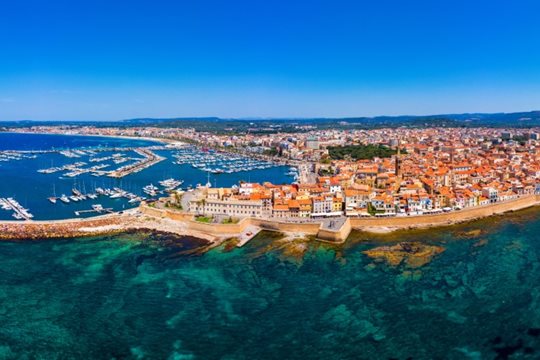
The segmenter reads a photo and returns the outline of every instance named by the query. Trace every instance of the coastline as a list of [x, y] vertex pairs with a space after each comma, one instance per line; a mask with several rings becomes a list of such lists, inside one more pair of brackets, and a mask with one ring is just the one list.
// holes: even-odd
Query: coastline
[[[323, 242], [333, 244], [341, 244], [347, 241], [351, 231], [357, 231], [375, 234], [386, 234], [396, 231], [404, 231], [418, 229], [442, 228], [453, 225], [467, 223], [529, 208], [540, 206], [540, 195], [531, 195], [505, 202], [492, 204], [482, 207], [465, 209], [452, 213], [406, 217], [382, 218], [373, 219], [369, 218], [348, 219], [340, 229], [331, 230], [323, 227], [320, 222], [298, 223], [281, 221], [274, 219], [244, 218], [237, 224], [212, 224], [196, 222], [193, 214], [169, 209], [158, 209], [142, 204], [137, 208], [127, 210], [122, 213], [116, 213], [81, 219], [76, 218], [44, 221], [0, 221], [0, 241], [21, 240], [41, 240], [59, 238], [70, 238], [109, 235], [133, 231], [155, 231], [180, 236], [191, 236], [208, 241], [211, 248], [230, 238], [241, 238], [246, 231], [263, 230], [278, 232], [297, 238], [312, 236]], [[246, 244], [251, 238], [241, 243]]]
[[[397, 217], [346, 218], [344, 224], [338, 229], [323, 228], [322, 222], [312, 221], [304, 223], [273, 218], [243, 218], [240, 225], [202, 224], [193, 220], [194, 214], [167, 209], [161, 210], [149, 207], [143, 204], [120, 213], [96, 216], [83, 219], [74, 218], [58, 220], [21, 222], [17, 221], [0, 221], [0, 239], [11, 240], [46, 238], [68, 238], [111, 234], [134, 230], [162, 231], [181, 236], [194, 236], [215, 243], [228, 238], [235, 237], [241, 238], [249, 226], [262, 230], [277, 231], [286, 234], [299, 234], [303, 236], [313, 236], [322, 241], [332, 243], [344, 243], [352, 230], [376, 234], [385, 234], [400, 230], [434, 228], [463, 223], [540, 205], [540, 195], [525, 195], [515, 199], [443, 213]], [[162, 138], [138, 137], [115, 135], [83, 134], [66, 134], [10, 131], [8, 133], [68, 136], [83, 136], [149, 141], [163, 144], [180, 143], [183, 141]]]
[[540, 195], [532, 194], [513, 199], [485, 205], [472, 207], [446, 213], [400, 217], [374, 218], [360, 218], [352, 219], [353, 227], [366, 232], [382, 233], [386, 233], [398, 230], [411, 229], [421, 229], [448, 226], [477, 220], [538, 206], [540, 205]]
[[[143, 143], [133, 148], [145, 148], [160, 147], [177, 142], [167, 139], [149, 137], [139, 137], [119, 135], [86, 134], [74, 133], [62, 133], [38, 131], [34, 132], [25, 131], [21, 131], [17, 129], [10, 129], [7, 131], [0, 131], [0, 133], [8, 137], [12, 135], [46, 136], [52, 138], [56, 137], [61, 139], [65, 138], [69, 139], [74, 138], [73, 142], [79, 142], [76, 138], [82, 139], [87, 138], [87, 142], [99, 144], [106, 142], [109, 139], [118, 140], [119, 146], [126, 147], [131, 147], [132, 143], [123, 143], [126, 141], [133, 141]], [[71, 144], [63, 146], [50, 145], [44, 150], [38, 146], [33, 146], [32, 140], [28, 140], [30, 147], [21, 149], [16, 147], [17, 142], [13, 143], [13, 147], [8, 145], [6, 149], [0, 150], [0, 152], [10, 152], [10, 151], [23, 153], [40, 152], [56, 152], [78, 147]], [[79, 220], [79, 218], [72, 218], [73, 214], [63, 214], [57, 216], [56, 220]], [[137, 208], [138, 204], [126, 204], [124, 209], [129, 210]], [[101, 215], [94, 214], [85, 219], [99, 219]], [[11, 224], [9, 219], [4, 220], [0, 220], [0, 223]], [[92, 145], [86, 148], [93, 148], [97, 146]], [[39, 223], [38, 219], [33, 222]], [[58, 140], [62, 142], [65, 140]], [[9, 196], [13, 196], [11, 193]], [[15, 224], [17, 221], [13, 221]], [[1, 233], [0, 238], [2, 238]]]
[[183, 213], [172, 210], [151, 208], [142, 204], [140, 210], [144, 213], [152, 216], [168, 218], [186, 223], [191, 229], [212, 234], [233, 233], [239, 233], [251, 225], [265, 230], [276, 231], [284, 233], [297, 233], [316, 237], [319, 240], [330, 243], [345, 243], [349, 235], [353, 230], [377, 234], [389, 233], [400, 230], [434, 228], [470, 222], [506, 213], [513, 212], [540, 205], [540, 195], [528, 195], [519, 198], [492, 204], [464, 209], [447, 213], [401, 217], [373, 218], [347, 218], [340, 228], [330, 229], [323, 226], [322, 222], [308, 222], [304, 223], [283, 221], [279, 219], [244, 218], [236, 225], [210, 224], [204, 224], [192, 220], [193, 214]]
[[122, 214], [116, 213], [81, 219], [74, 218], [59, 220], [27, 221], [23, 222], [19, 221], [0, 221], [0, 241], [29, 240], [39, 240], [96, 236], [109, 235], [140, 230], [161, 232], [179, 236], [191, 236], [208, 241], [211, 245], [216, 245], [225, 239], [205, 233], [194, 231], [189, 231], [180, 223], [167, 219], [161, 219], [145, 216], [137, 211], [137, 209], [131, 209], [123, 212]]
[[[144, 137], [139, 137], [119, 135], [112, 135], [90, 134], [66, 133], [59, 133], [37, 132], [32, 132], [11, 130], [9, 131], [2, 131], [2, 133], [8, 133], [6, 134], [13, 133], [17, 134], [44, 135], [68, 136], [89, 137], [97, 137], [118, 139], [137, 140], [149, 141], [164, 144], [168, 144], [178, 142], [182, 142], [169, 139], [160, 138]], [[15, 151], [20, 151], [18, 150], [12, 150]]]

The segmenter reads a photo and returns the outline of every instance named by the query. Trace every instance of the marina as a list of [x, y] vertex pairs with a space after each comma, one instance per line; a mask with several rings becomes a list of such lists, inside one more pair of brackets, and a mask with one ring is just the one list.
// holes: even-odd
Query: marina
[[26, 209], [16, 200], [12, 198], [0, 198], [0, 207], [4, 210], [13, 211], [12, 215], [15, 219], [20, 220], [30, 220], [35, 216], [30, 213], [28, 209]]
[[[22, 208], [31, 209], [32, 217], [19, 214], [20, 218], [15, 218], [14, 210], [0, 211], [0, 220], [48, 220], [95, 216], [99, 213], [91, 206], [98, 205], [116, 212], [136, 207], [143, 200], [166, 196], [173, 190], [189, 191], [200, 186], [225, 187], [235, 185], [242, 181], [270, 181], [278, 184], [291, 182], [295, 179], [288, 166], [267, 162], [229, 153], [210, 151], [180, 144], [174, 146], [139, 140], [59, 135], [12, 134], [2, 133], [0, 137], [0, 154], [8, 154], [8, 160], [0, 162], [0, 172], [3, 180], [0, 184], [0, 197], [17, 199]], [[32, 138], [34, 149], [28, 148], [28, 137]]]
[[91, 214], [95, 213], [97, 214], [101, 214], [105, 212], [108, 213], [112, 213], [114, 209], [110, 208], [105, 208], [100, 204], [94, 204], [93, 206], [92, 204], [92, 209], [86, 210], [75, 211], [75, 215], [79, 216], [82, 214]]
[[[117, 169], [109, 173], [108, 176], [116, 178], [121, 178], [131, 174], [136, 173], [152, 166], [166, 159], [165, 158], [157, 155], [150, 150], [141, 148], [139, 149], [135, 149], [135, 152], [143, 157], [143, 159], [139, 160], [132, 164], [127, 165]], [[122, 160], [113, 160], [117, 165], [129, 160], [128, 159], [124, 159]]]
[[173, 156], [176, 159], [175, 164], [180, 165], [188, 164], [194, 168], [214, 174], [221, 174], [225, 173], [230, 174], [234, 173], [268, 169], [279, 165], [266, 161], [248, 158], [234, 154], [221, 152], [217, 152], [210, 150], [205, 150], [199, 151], [197, 148], [192, 147], [175, 152]]
[[13, 151], [0, 151], [0, 162], [5, 162], [14, 161], [25, 159], [32, 159], [37, 157], [37, 155], [31, 154], [26, 154]]

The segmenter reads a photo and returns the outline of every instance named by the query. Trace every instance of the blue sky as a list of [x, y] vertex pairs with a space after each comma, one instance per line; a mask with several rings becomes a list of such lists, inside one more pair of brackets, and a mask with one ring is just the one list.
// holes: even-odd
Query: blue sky
[[30, 119], [87, 120], [112, 120], [136, 117], [214, 116], [229, 117], [327, 117], [475, 112], [522, 111], [540, 109], [540, 1], [467, 0], [292, 1], [212, 1], [138, 1], [75, 1], [3, 1], [0, 17], [0, 120]]

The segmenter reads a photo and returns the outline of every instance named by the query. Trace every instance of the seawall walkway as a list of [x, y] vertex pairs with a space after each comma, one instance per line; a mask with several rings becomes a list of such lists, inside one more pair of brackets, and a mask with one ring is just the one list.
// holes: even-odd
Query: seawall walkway
[[353, 229], [371, 232], [384, 232], [401, 229], [434, 227], [454, 224], [540, 205], [540, 195], [528, 195], [513, 200], [441, 214], [382, 218], [343, 218], [334, 222], [288, 222], [276, 219], [244, 218], [235, 224], [211, 224], [195, 221], [193, 214], [169, 209], [157, 209], [142, 203], [139, 208], [126, 211], [121, 214], [112, 214], [89, 218], [46, 221], [0, 221], [0, 240], [17, 240], [59, 238], [69, 238], [119, 233], [134, 230], [146, 230], [167, 232], [181, 236], [193, 236], [206, 240], [215, 245], [228, 238], [250, 236], [258, 229], [313, 236], [320, 240], [335, 243], [343, 243]]

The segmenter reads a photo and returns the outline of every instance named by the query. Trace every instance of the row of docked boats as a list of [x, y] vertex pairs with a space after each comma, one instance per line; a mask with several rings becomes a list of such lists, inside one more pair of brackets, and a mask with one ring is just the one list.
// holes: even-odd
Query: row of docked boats
[[165, 188], [166, 191], [171, 191], [177, 188], [183, 184], [185, 182], [182, 180], [177, 180], [173, 178], [168, 178], [170, 179], [166, 179], [159, 182], [160, 185]]
[[[114, 199], [124, 198], [128, 200], [128, 203], [137, 203], [146, 200], [146, 197], [135, 194], [117, 187], [111, 188], [96, 187], [94, 192], [87, 193], [74, 187], [71, 195], [62, 194], [61, 196], [53, 196], [48, 198], [49, 202], [55, 204], [59, 201], [66, 204], [73, 202], [75, 203], [90, 199], [94, 200], [101, 196], [105, 196]], [[157, 187], [152, 184], [143, 187], [143, 192], [152, 197], [162, 193], [176, 189], [183, 184], [184, 180], [178, 180], [171, 178], [160, 181], [158, 182], [162, 189]]]
[[[88, 163], [81, 161], [61, 166], [47, 168], [36, 170], [40, 173], [45, 174], [52, 174], [57, 172], [66, 171], [62, 176], [65, 177], [76, 177], [83, 174], [89, 174], [96, 177], [109, 175], [112, 171], [103, 169], [110, 167], [113, 163], [117, 165], [125, 163], [133, 160], [136, 161], [140, 161], [141, 159], [129, 157], [125, 157], [120, 154], [113, 154], [112, 156], [99, 158], [90, 158], [89, 161], [93, 163], [100, 163], [89, 167], [84, 167]], [[111, 164], [101, 162], [111, 160]]]
[[0, 198], [0, 208], [9, 211], [13, 211], [12, 215], [15, 219], [20, 220], [31, 220], [34, 216], [30, 213], [28, 209], [24, 208], [20, 203], [13, 198], [9, 197], [10, 198]]
[[[62, 177], [76, 177], [85, 174], [89, 174], [96, 177], [108, 175], [115, 170], [102, 170], [104, 169], [116, 165], [126, 164], [132, 161], [136, 163], [144, 160], [141, 158], [128, 156], [127, 153], [119, 152], [106, 156], [99, 156], [100, 153], [92, 150], [86, 149], [82, 150], [78, 149], [71, 149], [69, 150], [62, 150], [58, 152], [69, 158], [80, 158], [84, 156], [88, 156], [88, 158], [74, 163], [61, 166], [54, 166], [37, 170], [40, 173], [47, 174], [51, 174], [59, 172], [64, 172]], [[91, 162], [92, 166], [86, 168], [87, 162]]]
[[115, 186], [113, 189], [105, 188], [96, 188], [96, 193], [99, 195], [107, 196], [112, 199], [118, 199], [123, 198], [128, 199], [128, 203], [135, 203], [140, 202], [146, 200], [146, 197], [139, 196], [135, 194], [122, 189]]
[[248, 158], [233, 154], [208, 151], [210, 152], [202, 152], [195, 148], [191, 148], [178, 151], [173, 156], [175, 159], [174, 164], [181, 165], [188, 164], [197, 169], [214, 174], [231, 173], [267, 169], [276, 166], [275, 164], [270, 162], [261, 160]]
[[15, 161], [25, 159], [33, 159], [37, 157], [37, 155], [31, 154], [24, 154], [19, 152], [13, 151], [1, 151], [0, 154], [0, 162], [4, 162]]
[[73, 202], [75, 203], [91, 199], [93, 200], [98, 198], [100, 196], [104, 196], [108, 197], [112, 199], [118, 199], [123, 198], [128, 199], [128, 203], [135, 203], [140, 202], [146, 199], [146, 198], [132, 193], [117, 187], [112, 189], [99, 187], [95, 189], [95, 193], [83, 193], [79, 190], [75, 188], [72, 189], [72, 195], [67, 195], [63, 194], [59, 197], [54, 196], [47, 199], [52, 203], [55, 204], [59, 201], [66, 204]]
[[70, 149], [66, 150], [62, 150], [58, 152], [68, 158], [79, 158], [83, 156], [95, 155], [97, 153], [95, 151], [87, 149], [86, 150], [78, 149]]
[[152, 184], [147, 185], [143, 187], [143, 192], [148, 195], [152, 197], [154, 197], [164, 192], [168, 192], [172, 191], [176, 189], [184, 183], [184, 181], [182, 180], [178, 180], [171, 178], [165, 180], [159, 181], [159, 185], [163, 187], [164, 189], [162, 190], [156, 186]]
[[51, 174], [62, 171], [75, 171], [86, 165], [88, 163], [82, 162], [78, 162], [71, 164], [67, 164], [63, 166], [53, 167], [41, 169], [37, 170], [38, 173], [47, 174]]

